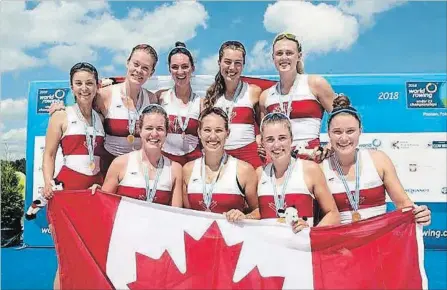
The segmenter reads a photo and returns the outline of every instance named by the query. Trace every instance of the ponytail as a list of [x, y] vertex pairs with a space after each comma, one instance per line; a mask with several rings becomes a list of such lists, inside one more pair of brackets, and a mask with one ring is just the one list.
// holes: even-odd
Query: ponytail
[[224, 79], [222, 75], [219, 70], [215, 77], [215, 81], [207, 90], [204, 102], [204, 106], [205, 108], [209, 108], [214, 107], [215, 104], [217, 100], [217, 98], [225, 93], [226, 87]]

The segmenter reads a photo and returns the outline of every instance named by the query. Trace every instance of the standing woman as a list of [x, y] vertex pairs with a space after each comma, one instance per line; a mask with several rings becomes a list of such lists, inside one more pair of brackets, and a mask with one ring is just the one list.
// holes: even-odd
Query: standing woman
[[162, 155], [161, 149], [166, 139], [167, 131], [169, 122], [167, 113], [159, 104], [151, 104], [142, 111], [139, 121], [139, 128], [141, 139], [141, 149], [116, 157], [109, 168], [105, 181], [101, 189], [106, 192], [113, 193], [133, 198], [161, 204], [182, 207], [182, 169], [181, 165]]
[[103, 88], [100, 92], [100, 96], [96, 103], [97, 108], [105, 118], [104, 123], [106, 136], [105, 143], [105, 148], [108, 153], [105, 157], [102, 166], [102, 170], [106, 172], [114, 158], [118, 156], [141, 148], [141, 142], [138, 130], [137, 121], [143, 109], [151, 103], [157, 103], [157, 97], [141, 86], [153, 75], [158, 58], [156, 51], [150, 45], [144, 44], [140, 44], [133, 48], [127, 60], [127, 72], [124, 82]]
[[417, 223], [424, 225], [429, 225], [431, 220], [431, 212], [425, 205], [415, 206], [406, 193], [399, 180], [392, 162], [386, 154], [379, 150], [357, 149], [361, 132], [361, 121], [357, 110], [351, 106], [350, 100], [345, 96], [339, 96], [334, 101], [333, 110], [328, 119], [328, 134], [334, 153], [329, 159], [325, 159], [322, 164], [327, 181], [341, 215], [341, 223], [347, 223], [354, 222], [386, 213], [386, 191], [398, 209], [406, 207], [414, 207], [415, 218]]
[[[335, 95], [329, 83], [322, 77], [318, 75], [310, 75], [304, 74], [304, 69], [302, 55], [302, 47], [295, 35], [288, 33], [284, 33], [278, 35], [273, 42], [273, 60], [280, 77], [280, 81], [268, 89], [262, 92], [259, 103], [262, 119], [265, 114], [273, 112], [281, 112], [290, 118], [292, 125], [293, 140], [292, 145], [293, 149], [303, 147], [310, 149], [318, 148], [320, 145], [319, 135], [320, 137], [321, 121], [323, 117], [324, 111], [332, 112], [332, 103]], [[265, 152], [261, 145], [258, 149], [261, 156], [265, 156]]]
[[163, 151], [164, 155], [182, 165], [201, 156], [201, 151], [199, 147], [198, 130], [198, 118], [200, 114], [201, 101], [199, 96], [193, 92], [191, 85], [191, 77], [195, 69], [193, 57], [183, 42], [176, 42], [175, 48], [171, 50], [168, 56], [168, 63], [171, 76], [175, 84], [173, 88], [166, 90], [161, 90], [156, 93], [160, 103], [165, 109], [169, 116], [169, 128], [167, 137], [163, 147]]
[[229, 123], [230, 135], [225, 145], [225, 149], [228, 154], [238, 159], [249, 162], [255, 169], [263, 164], [257, 152], [257, 148], [255, 132], [255, 128], [259, 123], [256, 119], [260, 94], [261, 90], [258, 86], [241, 81], [241, 75], [245, 62], [246, 51], [242, 43], [235, 41], [227, 41], [220, 46], [218, 59], [219, 71], [216, 75], [215, 81], [207, 91], [204, 103], [204, 108], [209, 108], [215, 106], [223, 109], [227, 114], [229, 118]]
[[229, 221], [238, 221], [246, 218], [253, 219], [259, 219], [258, 199], [256, 193], [256, 186], [257, 180], [254, 168], [246, 162], [237, 159], [226, 153], [224, 147], [229, 134], [229, 123], [227, 115], [222, 109], [215, 107], [209, 107], [202, 112], [199, 121], [199, 136], [203, 146], [203, 157], [187, 163], [183, 168], [183, 203], [185, 208], [190, 208], [195, 210], [212, 212], [217, 213], [223, 213]]
[[323, 219], [319, 222], [318, 226], [339, 224], [340, 216], [333, 198], [330, 193], [323, 173], [318, 164], [312, 161], [292, 158], [291, 154], [292, 150], [292, 136], [291, 123], [288, 117], [281, 113], [270, 113], [265, 116], [261, 124], [261, 140], [268, 156], [273, 161], [262, 168], [257, 168], [258, 180], [258, 190], [260, 213], [262, 219], [275, 219], [284, 217], [285, 209], [293, 206], [298, 210], [299, 220], [293, 227], [295, 232], [299, 231], [306, 227], [314, 225], [314, 210], [313, 208], [316, 199], [324, 214]]
[[[53, 185], [62, 183], [63, 189], [71, 190], [86, 189], [95, 184], [102, 184], [103, 180], [103, 176], [100, 171], [100, 156], [103, 154], [104, 132], [100, 115], [93, 110], [92, 104], [97, 94], [99, 82], [98, 73], [95, 67], [88, 63], [81, 62], [74, 65], [70, 71], [70, 84], [75, 100], [75, 105], [67, 107], [65, 111], [57, 111], [50, 118], [47, 130], [43, 160], [44, 189], [43, 194], [46, 199], [50, 199], [54, 196], [53, 189]], [[64, 163], [58, 175], [54, 179], [55, 160], [57, 151], [59, 146], [61, 146], [64, 159]], [[56, 272], [54, 283], [54, 289], [60, 289], [59, 268]], [[51, 230], [54, 229], [49, 225]]]

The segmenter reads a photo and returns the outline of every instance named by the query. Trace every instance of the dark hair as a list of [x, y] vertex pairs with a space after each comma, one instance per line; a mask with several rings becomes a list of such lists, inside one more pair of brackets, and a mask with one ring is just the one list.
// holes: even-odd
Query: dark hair
[[[205, 96], [204, 105], [205, 108], [209, 107], [213, 107], [218, 97], [225, 93], [226, 87], [224, 79], [219, 70], [215, 77], [215, 81], [208, 89]], [[242, 51], [243, 57], [243, 63], [245, 64], [246, 51], [244, 46], [241, 42], [237, 41], [225, 41], [221, 46], [219, 50], [219, 57], [218, 61], [221, 62], [225, 49], [229, 48], [234, 50], [238, 50]]]
[[172, 56], [179, 53], [182, 54], [186, 55], [188, 57], [192, 67], [194, 67], [194, 61], [192, 56], [190, 52], [186, 47], [185, 43], [178, 41], [175, 44], [175, 48], [174, 48], [169, 52], [168, 57], [168, 64], [170, 68], [171, 60]]
[[158, 56], [156, 50], [151, 46], [147, 44], [141, 44], [134, 46], [127, 60], [128, 63], [136, 50], [143, 50], [153, 57], [154, 61], [153, 68], [151, 69], [155, 70], [155, 67], [158, 61]]
[[[300, 54], [302, 51], [302, 47], [300, 43], [295, 35], [291, 33], [281, 33], [276, 36], [273, 42], [272, 48], [274, 48], [274, 46], [277, 42], [281, 40], [286, 39], [290, 40], [296, 43], [297, 47], [297, 50]], [[302, 60], [303, 59], [300, 59], [297, 64], [297, 68], [296, 66], [297, 71], [299, 74], [303, 74], [304, 72], [304, 64]]]
[[359, 123], [359, 127], [361, 127], [361, 121], [359, 115], [357, 111], [354, 107], [351, 106], [351, 103], [348, 97], [344, 95], [339, 95], [334, 99], [333, 104], [333, 109], [331, 113], [329, 114], [328, 123], [328, 129], [330, 126], [330, 124], [332, 120], [336, 115], [341, 114], [347, 114], [351, 115], [355, 118], [356, 118]]
[[265, 115], [261, 122], [260, 128], [261, 136], [263, 138], [264, 128], [267, 124], [277, 123], [281, 123], [285, 124], [289, 132], [292, 139], [293, 139], [292, 128], [291, 130], [292, 126], [289, 117], [288, 117], [283, 113], [277, 112], [273, 112]]
[[144, 108], [140, 116], [139, 123], [140, 130], [142, 129], [144, 117], [145, 115], [154, 114], [159, 114], [163, 116], [165, 120], [165, 128], [167, 133], [169, 126], [169, 118], [167, 114], [167, 113], [163, 107], [157, 104], [150, 104]]
[[97, 70], [92, 64], [85, 62], [80, 62], [76, 64], [70, 69], [70, 83], [72, 86], [73, 77], [76, 72], [80, 71], [84, 71], [89, 72], [93, 74], [97, 84], [99, 84], [99, 78]]
[[225, 124], [225, 128], [228, 132], [229, 128], [229, 120], [228, 116], [223, 109], [222, 109], [218, 107], [207, 107], [200, 113], [199, 120], [199, 128], [201, 128], [202, 122], [203, 119], [207, 116], [211, 114], [215, 114], [219, 116], [224, 120]]

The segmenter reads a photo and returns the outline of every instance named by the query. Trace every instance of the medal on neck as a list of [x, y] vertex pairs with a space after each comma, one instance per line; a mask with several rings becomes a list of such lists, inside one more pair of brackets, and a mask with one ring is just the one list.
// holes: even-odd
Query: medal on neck
[[137, 101], [135, 105], [135, 112], [131, 112], [129, 108], [129, 98], [126, 93], [127, 102], [128, 118], [128, 126], [129, 134], [126, 139], [127, 139], [128, 143], [133, 144], [135, 141], [135, 126], [137, 121], [139, 117], [139, 111], [140, 111], [143, 104], [143, 89], [140, 89], [140, 91], [138, 95]]
[[[176, 123], [173, 130], [177, 131], [177, 123], [182, 133], [181, 134], [183, 140], [185, 141], [186, 133], [190, 118], [190, 113], [194, 103], [195, 97], [191, 88], [188, 104], [188, 109], [185, 117], [185, 121], [184, 122], [180, 113], [180, 108], [178, 108], [177, 114], [176, 118], [174, 122]], [[175, 94], [175, 88], [173, 90], [174, 96], [177, 100], [176, 92]]]
[[335, 154], [333, 158], [336, 170], [345, 188], [345, 191], [352, 209], [354, 210], [351, 213], [353, 223], [354, 222], [360, 221], [362, 218], [359, 212], [360, 187], [360, 183], [359, 160], [359, 151], [360, 150], [356, 149], [355, 158], [355, 189], [354, 193], [352, 193], [347, 182], [346, 178], [343, 173], [340, 163], [336, 155]]
[[[235, 91], [232, 97], [232, 99], [230, 105], [223, 109], [226, 111], [230, 124], [232, 120], [235, 117], [236, 113], [233, 113], [233, 109], [239, 98], [244, 85], [242, 81], [239, 81]], [[224, 98], [226, 97], [224, 96], [223, 96]]]
[[[91, 114], [92, 122], [92, 126], [90, 126], [80, 110], [79, 105], [75, 103], [75, 110], [76, 114], [80, 120], [84, 123], [84, 128], [85, 132], [86, 142], [89, 158], [89, 169], [93, 172], [96, 166], [95, 164], [94, 151], [96, 140], [96, 131], [95, 127], [96, 117], [93, 110], [92, 110]], [[92, 135], [90, 135], [89, 128], [89, 127], [92, 128]]]
[[140, 154], [140, 159], [142, 167], [145, 180], [146, 201], [150, 202], [152, 203], [155, 197], [157, 186], [164, 164], [164, 160], [163, 156], [160, 156], [159, 160], [158, 160], [156, 173], [153, 185], [153, 187], [150, 186], [150, 183], [149, 170], [147, 165], [143, 163], [143, 155], [142, 148]]
[[285, 97], [289, 96], [288, 97], [287, 106], [285, 109], [285, 103], [287, 102], [281, 100], [282, 95], [283, 96], [281, 88], [281, 84], [279, 81], [277, 84], [278, 100], [278, 104], [279, 112], [284, 114], [288, 117], [290, 118], [290, 114], [292, 110], [292, 100], [293, 92], [298, 83], [297, 78], [299, 77], [296, 77], [291, 88], [290, 89], [289, 93], [284, 96]]
[[226, 153], [224, 151], [224, 153], [221, 159], [220, 164], [217, 175], [209, 186], [209, 188], [207, 188], [206, 183], [207, 178], [206, 177], [206, 173], [205, 156], [202, 157], [202, 162], [201, 167], [202, 171], [203, 187], [202, 191], [203, 195], [203, 201], [206, 207], [205, 211], [211, 211], [210, 207], [212, 202], [212, 198], [214, 187], [220, 175], [226, 160], [228, 158]]
[[277, 217], [282, 218], [286, 217], [285, 216], [285, 197], [286, 193], [287, 185], [290, 179], [294, 166], [296, 163], [291, 159], [289, 162], [288, 166], [285, 173], [284, 174], [284, 179], [280, 193], [278, 193], [276, 182], [276, 178], [274, 170], [274, 166], [273, 163], [270, 170], [270, 174], [271, 182], [273, 187], [274, 195], [274, 199]]

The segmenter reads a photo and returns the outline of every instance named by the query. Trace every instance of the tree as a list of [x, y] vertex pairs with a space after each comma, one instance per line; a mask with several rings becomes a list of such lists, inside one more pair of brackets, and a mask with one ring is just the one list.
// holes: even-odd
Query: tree
[[17, 230], [17, 232], [21, 232], [21, 220], [24, 213], [24, 202], [20, 193], [23, 190], [22, 185], [19, 185], [19, 181], [17, 175], [15, 174], [16, 170], [10, 162], [2, 160], [1, 163], [1, 205], [2, 209], [1, 214], [1, 228], [3, 229], [7, 228]]
[[23, 173], [24, 174], [26, 174], [26, 159], [24, 158], [16, 160], [12, 163], [14, 163], [14, 168], [15, 166], [16, 171], [19, 171]]

